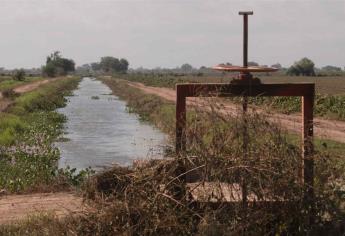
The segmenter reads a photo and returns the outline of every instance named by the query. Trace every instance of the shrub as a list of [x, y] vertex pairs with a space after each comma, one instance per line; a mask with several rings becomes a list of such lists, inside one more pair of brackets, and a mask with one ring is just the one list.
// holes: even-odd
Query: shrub
[[12, 77], [14, 78], [12, 79], [19, 81], [23, 81], [25, 80], [25, 76], [26, 74], [24, 70], [22, 69], [18, 70], [15, 70], [15, 71]]

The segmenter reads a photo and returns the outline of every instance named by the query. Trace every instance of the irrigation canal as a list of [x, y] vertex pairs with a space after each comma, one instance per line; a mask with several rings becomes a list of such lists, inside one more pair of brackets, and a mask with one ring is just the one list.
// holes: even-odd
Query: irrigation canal
[[79, 85], [78, 89], [74, 91], [74, 95], [70, 97], [66, 107], [57, 110], [66, 116], [68, 120], [65, 126], [65, 137], [68, 141], [55, 143], [60, 151], [61, 157], [59, 161], [59, 166], [64, 167], [69, 166], [78, 170], [89, 167], [97, 171], [101, 170], [114, 164], [127, 165], [132, 164], [133, 160], [151, 157], [158, 157], [162, 156], [163, 147], [166, 142], [167, 137], [163, 133], [149, 125], [139, 121], [138, 115], [128, 113], [126, 109], [126, 103], [113, 95], [110, 89], [104, 83], [92, 78], [83, 78]]

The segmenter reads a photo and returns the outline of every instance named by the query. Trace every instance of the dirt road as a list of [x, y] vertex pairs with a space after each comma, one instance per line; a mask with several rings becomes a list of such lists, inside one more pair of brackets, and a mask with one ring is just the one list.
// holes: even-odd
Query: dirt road
[[71, 213], [72, 214], [81, 213], [87, 210], [88, 206], [84, 204], [82, 198], [72, 193], [68, 192], [61, 192], [57, 193], [40, 193], [20, 195], [10, 195], [0, 196], [0, 224], [6, 224], [11, 223], [15, 221], [24, 219], [28, 216], [35, 214], [44, 213], [48, 213], [56, 215], [57, 217], [61, 217]]
[[[314, 118], [314, 130], [315, 136], [322, 138], [336, 141], [340, 142], [345, 143], [345, 122], [341, 121], [321, 119], [322, 118]], [[269, 113], [259, 108], [255, 108], [255, 111], [262, 114], [266, 116], [268, 120], [272, 121], [279, 124], [284, 128], [288, 130], [296, 133], [300, 133], [302, 129], [301, 120], [302, 122], [302, 116], [297, 114], [288, 115], [276, 113]], [[131, 86], [137, 88], [148, 94], [153, 94], [161, 97], [167, 100], [174, 102], [176, 101], [176, 91], [172, 89], [166, 88], [154, 87], [146, 86], [142, 83], [130, 82], [127, 83]], [[232, 115], [238, 114], [240, 108], [238, 105], [228, 102], [222, 103], [224, 113]], [[201, 98], [187, 98], [187, 105], [193, 105], [200, 106], [200, 104], [205, 104]]]
[[[38, 81], [23, 85], [17, 87], [13, 89], [14, 92], [18, 94], [20, 94], [32, 91], [36, 89], [42, 85], [56, 80], [60, 78], [55, 78], [53, 79], [49, 79]], [[4, 98], [3, 94], [0, 91], [0, 112], [4, 111], [11, 103], [13, 102], [8, 99]]]

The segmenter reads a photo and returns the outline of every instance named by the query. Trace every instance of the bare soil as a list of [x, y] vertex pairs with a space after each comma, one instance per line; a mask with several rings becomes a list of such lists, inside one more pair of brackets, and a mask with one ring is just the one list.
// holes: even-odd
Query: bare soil
[[[315, 136], [326, 139], [333, 140], [338, 142], [345, 143], [345, 121], [330, 120], [319, 118], [314, 118], [314, 132]], [[296, 133], [300, 133], [302, 129], [302, 114], [291, 114], [289, 115], [264, 111], [263, 109], [257, 108], [250, 108], [253, 110], [266, 116], [268, 120], [278, 124], [282, 127], [288, 130]], [[137, 88], [148, 94], [153, 94], [163, 98], [169, 101], [176, 102], [176, 91], [172, 89], [166, 88], [145, 86], [144, 84], [136, 82], [127, 82], [131, 86]], [[238, 114], [240, 106], [227, 101], [223, 101], [221, 105], [223, 108], [223, 112], [227, 114], [234, 115]], [[203, 106], [199, 104], [205, 104], [201, 98], [187, 98], [187, 105]]]
[[81, 213], [87, 210], [88, 206], [84, 204], [82, 198], [73, 193], [69, 192], [59, 192], [57, 193], [39, 193], [20, 195], [8, 195], [0, 196], [0, 224], [7, 224], [12, 223], [19, 220], [22, 220], [29, 216], [34, 214], [47, 213], [53, 214], [58, 217], [62, 217], [70, 214], [74, 214]]
[[[49, 79], [38, 81], [23, 85], [17, 87], [13, 89], [14, 92], [18, 94], [21, 94], [32, 91], [36, 89], [42, 85], [46, 84], [53, 81], [57, 80], [59, 78], [54, 78], [56, 79]], [[4, 110], [13, 102], [9, 100], [5, 98], [4, 98], [3, 94], [0, 91], [0, 112], [4, 111]]]

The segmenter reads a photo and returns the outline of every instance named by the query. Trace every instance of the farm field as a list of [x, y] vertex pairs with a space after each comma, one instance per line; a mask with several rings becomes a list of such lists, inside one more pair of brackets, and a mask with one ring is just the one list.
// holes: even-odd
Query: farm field
[[[295, 83], [302, 82], [315, 83], [316, 85], [316, 92], [314, 116], [337, 120], [345, 120], [345, 109], [342, 108], [345, 106], [345, 77], [325, 77], [317, 78], [276, 76], [278, 77], [266, 77], [261, 78], [263, 83], [283, 83], [288, 82]], [[226, 83], [231, 81], [232, 77], [215, 77], [215, 78], [204, 76], [179, 76], [177, 77], [165, 75], [153, 75], [134, 74], [120, 77], [120, 78], [131, 81], [139, 82], [149, 86], [158, 87], [167, 87], [173, 89], [176, 83], [197, 83], [201, 82], [210, 83], [208, 82], [216, 83], [221, 82]], [[283, 98], [274, 97], [270, 98], [264, 97], [249, 98], [249, 104], [271, 110], [286, 114], [288, 114], [300, 112], [300, 98], [296, 97], [292, 98], [282, 97]], [[238, 98], [226, 98], [236, 103], [240, 103], [242, 99]]]
[[[122, 78], [132, 81], [142, 82], [146, 85], [154, 86], [159, 87], [169, 87], [173, 88], [176, 83], [190, 82], [211, 83], [226, 83], [231, 81], [237, 74], [232, 74], [216, 75], [212, 76], [204, 75], [200, 76], [194, 75], [181, 75], [181, 76], [161, 74], [146, 74], [134, 73], [123, 76]], [[321, 77], [293, 76], [276, 75], [272, 74], [271, 76], [263, 75], [257, 75], [263, 83], [315, 83], [316, 87], [316, 93], [323, 95], [345, 95], [345, 76]]]

